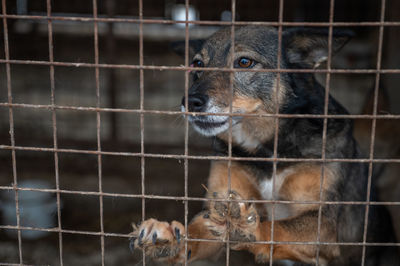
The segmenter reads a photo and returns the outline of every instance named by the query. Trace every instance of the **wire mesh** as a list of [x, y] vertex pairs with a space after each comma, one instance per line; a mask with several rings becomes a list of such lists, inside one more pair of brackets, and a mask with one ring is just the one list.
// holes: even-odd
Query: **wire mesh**
[[[325, 166], [321, 168], [319, 201], [296, 201], [272, 199], [268, 200], [240, 200], [240, 202], [268, 203], [272, 205], [271, 241], [255, 241], [258, 244], [271, 244], [269, 264], [272, 265], [274, 245], [279, 244], [302, 245], [317, 245], [316, 261], [319, 265], [319, 247], [324, 245], [345, 246], [363, 246], [362, 265], [366, 263], [365, 258], [366, 246], [400, 246], [400, 243], [375, 243], [367, 242], [368, 221], [369, 206], [374, 205], [387, 205], [400, 206], [400, 202], [370, 201], [372, 170], [374, 163], [400, 163], [400, 159], [374, 159], [374, 147], [376, 124], [380, 119], [400, 119], [400, 115], [387, 114], [383, 115], [377, 113], [379, 83], [381, 74], [400, 74], [400, 69], [382, 69], [381, 65], [384, 27], [400, 27], [400, 22], [385, 21], [386, 0], [381, 0], [380, 21], [362, 22], [334, 22], [334, 0], [330, 0], [329, 22], [288, 22], [283, 20], [284, 0], [279, 0], [279, 17], [277, 22], [246, 22], [235, 20], [236, 0], [231, 0], [231, 21], [189, 21], [189, 0], [185, 0], [185, 11], [186, 21], [178, 21], [163, 19], [146, 19], [143, 15], [143, 0], [139, 0], [139, 19], [108, 17], [98, 17], [97, 0], [93, 0], [93, 17], [52, 16], [52, 2], [47, 0], [47, 16], [7, 14], [6, 0], [2, 0], [2, 13], [4, 44], [4, 59], [0, 59], [0, 64], [5, 65], [8, 97], [7, 102], [0, 102], [0, 107], [8, 108], [9, 122], [10, 145], [0, 145], [0, 150], [11, 151], [12, 160], [13, 184], [9, 186], [0, 186], [0, 190], [15, 192], [17, 225], [0, 225], [1, 229], [17, 230], [19, 259], [17, 264], [0, 262], [5, 265], [24, 265], [21, 230], [29, 230], [58, 233], [59, 263], [63, 266], [63, 234], [92, 235], [100, 238], [101, 264], [105, 266], [105, 237], [115, 237], [130, 238], [131, 234], [109, 233], [104, 230], [104, 210], [103, 197], [141, 199], [142, 207], [141, 211], [142, 221], [146, 220], [146, 200], [152, 199], [184, 201], [184, 225], [187, 233], [189, 220], [188, 204], [192, 201], [238, 201], [230, 198], [212, 199], [189, 196], [188, 188], [189, 170], [189, 160], [220, 160], [228, 162], [228, 192], [231, 188], [230, 173], [231, 163], [235, 161], [260, 161], [273, 163], [273, 192], [275, 188], [275, 181], [278, 162], [313, 162], [325, 164], [332, 162], [368, 163], [368, 191], [366, 201], [322, 201], [322, 185], [324, 181]], [[227, 113], [198, 113], [188, 112], [189, 71], [201, 70], [189, 64], [189, 24], [198, 25], [214, 25], [231, 27], [231, 44], [235, 41], [234, 37], [235, 27], [247, 25], [277, 26], [279, 39], [277, 65], [274, 69], [241, 70], [233, 68], [233, 63], [227, 68], [210, 67], [201, 69], [203, 71], [222, 71], [230, 74], [231, 100], [229, 116], [229, 144], [227, 156], [189, 155], [189, 130], [188, 115], [204, 116], [209, 115], [226, 117]], [[232, 114], [233, 74], [238, 71], [255, 72], [272, 72], [277, 74], [279, 85], [281, 73], [321, 73], [326, 74], [325, 86], [324, 113], [319, 115], [303, 114], [280, 114], [278, 103], [274, 114]], [[294, 27], [294, 26], [317, 27], [329, 27], [327, 69], [282, 69], [280, 65], [283, 27]], [[371, 27], [379, 27], [379, 34], [376, 69], [332, 69], [332, 35], [334, 27], [352, 27], [350, 26]], [[375, 74], [375, 82], [373, 111], [372, 115], [336, 115], [328, 114], [328, 106], [331, 74]], [[323, 118], [322, 151], [322, 158], [278, 158], [278, 151], [279, 120], [289, 118]], [[273, 158], [245, 158], [232, 156], [232, 120], [234, 116], [249, 117], [273, 117], [275, 121]], [[326, 158], [327, 121], [332, 118], [339, 119], [367, 119], [372, 121], [370, 148], [368, 158]], [[144, 42], [143, 37], [145, 24], [185, 24], [185, 62], [183, 66], [149, 65], [144, 64]], [[274, 205], [278, 204], [319, 204], [317, 241], [304, 242], [274, 241]], [[122, 23], [120, 22], [139, 24], [139, 61], [138, 65], [99, 63], [99, 23]], [[94, 29], [94, 63], [76, 62], [60, 62], [54, 60], [53, 23], [57, 21], [92, 22]], [[185, 72], [185, 111], [146, 110], [144, 106], [145, 93], [144, 70], [176, 70]], [[359, 205], [365, 207], [365, 220], [362, 242], [325, 242], [320, 239], [322, 205]], [[48, 27], [48, 61], [32, 60], [18, 60], [10, 58], [8, 31], [8, 20], [46, 20]], [[145, 114], [185, 115], [184, 154], [172, 154], [150, 153], [145, 151], [145, 141], [144, 118]], [[56, 105], [55, 85], [54, 68], [59, 66], [94, 69], [96, 93], [96, 107]], [[139, 70], [140, 80], [140, 105], [139, 109], [107, 108], [101, 107], [100, 82], [100, 69], [130, 69]], [[51, 104], [47, 105], [16, 103], [13, 100], [10, 65], [25, 65], [48, 66], [50, 71]], [[102, 150], [101, 139], [101, 118], [103, 113], [134, 113], [140, 115], [140, 152], [118, 152]], [[75, 110], [96, 113], [96, 138], [97, 146], [96, 150], [59, 148], [57, 136], [57, 110]], [[184, 159], [184, 196], [166, 196], [147, 194], [145, 184], [145, 163], [147, 158], [174, 159]], [[53, 148], [19, 146], [15, 144], [13, 109], [28, 111], [34, 109], [51, 110], [52, 116]], [[106, 155], [140, 158], [141, 172], [141, 194], [108, 193], [103, 191], [102, 158]], [[82, 154], [91, 154], [97, 156], [98, 191], [82, 191], [60, 189], [59, 157], [61, 153]], [[15, 153], [19, 151], [49, 152], [54, 155], [56, 189], [23, 188], [18, 186], [17, 162]], [[59, 197], [64, 194], [77, 195], [91, 195], [99, 198], [99, 214], [100, 230], [96, 232], [64, 229], [61, 223], [61, 201]], [[35, 191], [55, 193], [57, 197], [57, 217], [58, 223], [55, 228], [42, 228], [22, 226], [20, 220], [19, 198], [17, 194], [21, 191]], [[230, 244], [238, 242], [229, 239], [217, 240], [190, 238], [185, 234], [185, 253], [189, 241], [222, 242], [226, 244], [226, 265], [230, 265]], [[143, 265], [146, 265], [145, 255], [143, 251]]]

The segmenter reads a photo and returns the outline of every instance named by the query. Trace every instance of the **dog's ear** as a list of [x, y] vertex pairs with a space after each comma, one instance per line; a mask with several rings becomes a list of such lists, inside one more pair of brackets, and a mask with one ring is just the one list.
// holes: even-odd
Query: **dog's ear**
[[[197, 39], [195, 40], [189, 40], [189, 57], [192, 58], [196, 53], [200, 51], [203, 45], [205, 40], [201, 39]], [[185, 56], [185, 41], [174, 41], [176, 42], [171, 42], [170, 45], [171, 48], [174, 52], [183, 57]]]
[[[290, 63], [302, 65], [308, 68], [315, 68], [328, 59], [328, 40], [329, 32], [327, 29], [307, 28], [292, 28], [286, 31], [285, 29], [282, 39], [288, 62]], [[332, 33], [332, 54], [334, 54], [340, 50], [354, 35], [353, 31], [349, 30], [342, 30], [334, 29]]]

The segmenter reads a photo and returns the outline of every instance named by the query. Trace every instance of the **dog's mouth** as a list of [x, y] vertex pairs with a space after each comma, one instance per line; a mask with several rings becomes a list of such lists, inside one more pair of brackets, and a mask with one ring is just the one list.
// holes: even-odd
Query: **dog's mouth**
[[[194, 129], [199, 133], [206, 136], [215, 136], [229, 129], [229, 118], [228, 116], [208, 115], [198, 115], [196, 116], [190, 115], [189, 114], [188, 119]], [[182, 110], [184, 113], [185, 109], [182, 105]], [[210, 111], [207, 112], [211, 113]]]
[[213, 122], [205, 120], [193, 120], [192, 123], [193, 123], [198, 127], [202, 129], [218, 128], [223, 126], [229, 121], [219, 122]]
[[216, 122], [212, 120], [214, 116], [204, 116], [200, 118], [200, 117], [189, 116], [189, 121], [192, 125], [195, 130], [199, 133], [206, 136], [214, 136], [219, 134], [225, 131], [229, 128], [229, 122], [228, 118], [225, 118], [225, 120]]
[[209, 136], [217, 135], [221, 133], [226, 130], [229, 126], [228, 119], [224, 120], [226, 121], [218, 122], [210, 121], [208, 117], [204, 117], [201, 119], [196, 118], [192, 117], [193, 118], [189, 118], [189, 120], [192, 124], [195, 130], [204, 135]]

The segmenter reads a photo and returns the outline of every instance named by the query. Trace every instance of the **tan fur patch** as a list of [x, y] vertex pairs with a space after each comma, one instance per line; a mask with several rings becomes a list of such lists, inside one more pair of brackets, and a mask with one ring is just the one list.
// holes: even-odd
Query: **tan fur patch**
[[[292, 171], [286, 171], [287, 169], [278, 170], [278, 174], [282, 174], [285, 170], [287, 174], [280, 190], [281, 196], [286, 200], [314, 201], [319, 199], [321, 165], [309, 164], [299, 164], [292, 167]], [[308, 207], [304, 207], [300, 204], [296, 204], [294, 208], [300, 209], [292, 211], [296, 216], [282, 220], [275, 220], [274, 225], [274, 241], [292, 241], [298, 242], [311, 241], [316, 241], [317, 237], [317, 230], [318, 218], [316, 214], [304, 213], [310, 210], [317, 210], [318, 205], [307, 204]], [[236, 191], [245, 199], [253, 198], [260, 199], [257, 182], [252, 172], [242, 165], [232, 161], [231, 168], [231, 189]], [[288, 259], [311, 263], [315, 263], [315, 258], [316, 246], [310, 245], [299, 245], [275, 244], [273, 252], [273, 260]], [[210, 194], [214, 191], [223, 192], [228, 190], [228, 162], [222, 161], [217, 161], [213, 163], [209, 179], [208, 197], [213, 198]], [[242, 249], [246, 249], [254, 254], [258, 262], [265, 263], [269, 262], [270, 245], [248, 244]], [[253, 234], [258, 241], [270, 241], [271, 237], [271, 221], [263, 221], [255, 230]], [[321, 241], [337, 241], [335, 229], [330, 227], [329, 222], [324, 215], [321, 219]], [[338, 246], [320, 247], [320, 263], [324, 264], [327, 260], [340, 255]], [[322, 187], [324, 191], [328, 190], [334, 179], [335, 168], [329, 165], [325, 169], [324, 181]], [[258, 207], [258, 211], [264, 207]]]
[[[304, 164], [300, 164], [293, 169], [292, 173], [285, 177], [285, 180], [282, 185], [279, 192], [279, 197], [284, 200], [303, 201], [320, 201], [321, 177], [321, 165]], [[329, 166], [325, 166], [322, 187], [322, 199], [326, 196], [326, 192], [331, 186], [335, 178], [334, 172]], [[319, 205], [317, 204], [291, 204], [290, 207], [292, 216], [296, 216], [303, 212], [316, 209]]]
[[282, 79], [281, 77], [278, 84], [278, 77], [276, 77], [273, 84], [274, 92], [272, 96], [272, 104], [273, 110], [270, 111], [274, 113], [275, 113], [276, 105], [276, 101], [278, 101], [277, 105], [278, 104], [280, 106], [284, 104], [286, 102], [284, 101], [287, 91], [286, 85]]
[[235, 96], [232, 103], [232, 108], [234, 112], [239, 111], [246, 113], [252, 113], [254, 112], [262, 106], [263, 102], [259, 99], [252, 98], [243, 96]]
[[206, 64], [208, 64], [210, 60], [210, 58], [208, 54], [208, 50], [204, 48], [203, 48], [200, 53], [202, 56], [203, 62]]
[[[239, 123], [232, 128], [232, 140], [235, 145], [238, 145], [250, 152], [254, 152], [258, 145], [264, 143], [273, 137], [275, 130], [275, 117], [261, 117], [252, 116], [250, 117], [243, 117]], [[271, 102], [264, 102], [260, 99], [257, 99], [240, 95], [241, 96], [235, 96], [232, 103], [232, 113], [258, 114], [274, 114], [276, 110], [276, 99], [279, 105], [284, 104], [284, 100], [287, 90], [282, 81], [279, 82], [279, 90], [278, 87], [278, 82], [275, 78], [274, 85], [274, 92]], [[229, 132], [225, 132], [218, 137], [228, 142], [229, 136]], [[229, 112], [229, 108], [226, 108], [225, 112]]]
[[[243, 199], [261, 199], [257, 186], [257, 182], [251, 172], [246, 170], [243, 166], [237, 163], [233, 162], [231, 163], [230, 172], [231, 185], [230, 189], [238, 191]], [[226, 192], [228, 191], [228, 161], [216, 161], [212, 163], [208, 183], [208, 191], [211, 192], [219, 191]], [[212, 197], [212, 195], [207, 195], [207, 197]]]

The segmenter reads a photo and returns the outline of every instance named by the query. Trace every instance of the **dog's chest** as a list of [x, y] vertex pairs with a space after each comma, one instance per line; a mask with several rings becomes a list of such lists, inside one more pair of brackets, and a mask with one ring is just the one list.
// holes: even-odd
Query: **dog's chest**
[[248, 134], [243, 130], [241, 125], [239, 125], [232, 128], [232, 135], [233, 141], [239, 145], [240, 146], [247, 150], [253, 150], [257, 148], [261, 143], [257, 139], [252, 136]]
[[[285, 181], [286, 177], [294, 172], [294, 170], [289, 168], [280, 172], [275, 175], [275, 178], [272, 177], [272, 175], [264, 178], [260, 183], [260, 193], [263, 199], [268, 200], [277, 200], [281, 199], [280, 192], [281, 188]], [[291, 216], [290, 208], [288, 204], [276, 204], [272, 208], [272, 204], [266, 203], [266, 207], [269, 220], [273, 219], [272, 218], [272, 210], [274, 213], [274, 219], [278, 220], [280, 219], [284, 219]]]

